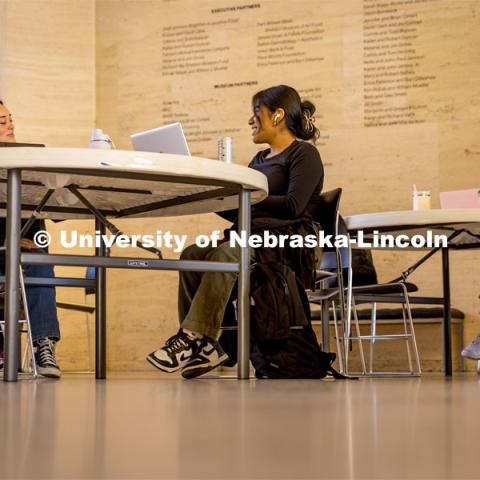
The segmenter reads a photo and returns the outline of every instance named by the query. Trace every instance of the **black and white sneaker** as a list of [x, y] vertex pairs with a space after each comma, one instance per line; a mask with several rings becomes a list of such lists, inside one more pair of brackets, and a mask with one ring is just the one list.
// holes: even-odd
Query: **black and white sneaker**
[[146, 357], [147, 361], [160, 370], [170, 373], [180, 370], [183, 367], [193, 358], [198, 350], [198, 344], [199, 340], [180, 329], [178, 333], [168, 339], [163, 347], [151, 353]]
[[61, 378], [61, 372], [56, 362], [55, 351], [56, 341], [55, 341], [46, 337], [40, 339], [35, 342], [34, 348], [35, 360], [38, 374], [45, 377], [52, 378]]
[[198, 352], [187, 364], [182, 370], [182, 376], [186, 379], [194, 378], [204, 374], [225, 363], [230, 358], [223, 350], [218, 342], [208, 337], [204, 336], [199, 342], [198, 348]]

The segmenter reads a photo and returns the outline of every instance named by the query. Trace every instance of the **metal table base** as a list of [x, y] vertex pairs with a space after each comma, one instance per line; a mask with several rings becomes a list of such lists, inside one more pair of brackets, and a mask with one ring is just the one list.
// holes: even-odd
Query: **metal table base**
[[[108, 268], [117, 268], [235, 272], [239, 272], [238, 285], [238, 351], [239, 357], [237, 379], [249, 379], [250, 329], [250, 277], [249, 273], [250, 251], [248, 247], [241, 249], [240, 263], [234, 263], [150, 259], [140, 258], [106, 257], [105, 245], [97, 248], [95, 256], [49, 255], [20, 252], [21, 224], [21, 169], [9, 169], [7, 180], [7, 228], [6, 273], [5, 277], [6, 289], [5, 311], [6, 315], [4, 382], [18, 381], [19, 334], [17, 326], [19, 315], [20, 294], [19, 287], [19, 264], [40, 264], [86, 266], [96, 266], [96, 328], [95, 374], [97, 379], [106, 379], [107, 322], [106, 307], [107, 303], [106, 288], [106, 272]], [[239, 193], [239, 230], [250, 234], [250, 191], [242, 188]], [[96, 229], [105, 232], [105, 226], [96, 220]], [[56, 279], [51, 279], [53, 286]]]

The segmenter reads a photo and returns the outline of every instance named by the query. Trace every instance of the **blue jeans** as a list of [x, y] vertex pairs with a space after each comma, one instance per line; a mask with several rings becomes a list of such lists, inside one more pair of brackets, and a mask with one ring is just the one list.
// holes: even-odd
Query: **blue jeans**
[[[30, 318], [32, 333], [32, 338], [34, 342], [41, 338], [46, 337], [56, 340], [60, 340], [60, 332], [56, 308], [56, 295], [54, 287], [45, 287], [27, 287], [26, 290], [27, 301]], [[52, 265], [27, 265], [24, 270], [24, 277], [44, 277], [53, 278], [55, 273]], [[31, 252], [38, 253], [43, 252], [43, 249], [36, 249]]]
[[[45, 287], [27, 287], [26, 290], [27, 301], [30, 318], [32, 333], [32, 339], [34, 342], [41, 338], [46, 337], [56, 340], [60, 340], [60, 332], [56, 309], [56, 295], [54, 287]], [[41, 277], [54, 278], [54, 268], [50, 265], [29, 265], [24, 268], [24, 277]], [[45, 253], [43, 249], [32, 249], [32, 253]], [[3, 348], [2, 342], [3, 338], [0, 338], [0, 349]], [[4, 264], [0, 269], [2, 274], [4, 274]]]

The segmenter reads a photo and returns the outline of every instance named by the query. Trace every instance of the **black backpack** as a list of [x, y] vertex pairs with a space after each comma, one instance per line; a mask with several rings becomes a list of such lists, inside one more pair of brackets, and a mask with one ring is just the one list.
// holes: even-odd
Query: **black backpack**
[[329, 375], [339, 378], [345, 378], [333, 369], [332, 364], [335, 359], [335, 354], [321, 351], [311, 324], [309, 302], [303, 286], [289, 267], [279, 262], [256, 263], [252, 274], [251, 341], [251, 360], [258, 378], [322, 378]]

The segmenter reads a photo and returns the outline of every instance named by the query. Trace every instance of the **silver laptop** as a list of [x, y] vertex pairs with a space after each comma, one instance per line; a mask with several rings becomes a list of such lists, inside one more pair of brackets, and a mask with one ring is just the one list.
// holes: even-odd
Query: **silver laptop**
[[136, 133], [130, 136], [134, 150], [139, 151], [175, 154], [186, 155], [190, 155], [190, 153], [181, 124], [179, 122], [142, 132]]

